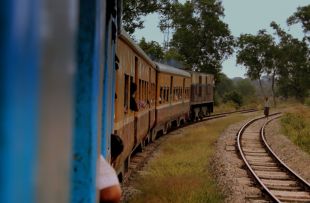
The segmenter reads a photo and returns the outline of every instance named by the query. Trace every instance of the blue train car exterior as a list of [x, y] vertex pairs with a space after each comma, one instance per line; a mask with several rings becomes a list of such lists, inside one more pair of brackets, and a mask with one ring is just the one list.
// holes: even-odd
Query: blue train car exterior
[[[94, 202], [96, 199], [96, 163], [101, 152], [108, 160], [110, 155], [110, 137], [113, 127], [114, 104], [115, 64], [115, 44], [117, 37], [118, 23], [119, 22], [117, 15], [119, 9], [118, 5], [118, 1], [80, 0], [78, 38], [78, 55], [77, 74], [75, 82], [76, 91], [75, 98], [74, 138], [71, 194], [71, 202]], [[101, 147], [98, 143], [102, 143]]]
[[113, 128], [115, 76], [115, 43], [120, 22], [120, 0], [70, 0], [66, 1], [58, 0], [2, 0], [0, 4], [0, 58], [0, 109], [0, 202], [6, 203], [29, 202], [56, 202], [60, 203], [77, 202], [96, 202], [97, 193], [96, 188], [96, 162], [101, 153], [109, 160], [110, 154], [110, 137]]

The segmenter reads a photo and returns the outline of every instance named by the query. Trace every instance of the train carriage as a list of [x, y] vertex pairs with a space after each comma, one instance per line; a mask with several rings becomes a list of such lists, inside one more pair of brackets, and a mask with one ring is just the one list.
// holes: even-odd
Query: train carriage
[[155, 94], [156, 72], [154, 63], [147, 56], [130, 38], [123, 30], [118, 39], [117, 48], [117, 55], [119, 60], [118, 69], [116, 72], [116, 91], [114, 127], [114, 133], [120, 136], [125, 144], [123, 152], [116, 162], [115, 167], [120, 174], [126, 169], [130, 160], [130, 153], [139, 147], [143, 147], [144, 143], [147, 140], [150, 133], [150, 129], [155, 125]]
[[156, 107], [156, 126], [153, 132], [153, 139], [159, 132], [164, 134], [172, 127], [176, 127], [185, 122], [188, 117], [189, 109], [189, 97], [191, 80], [190, 75], [187, 71], [175, 68], [171, 66], [159, 63], [156, 64], [158, 70], [157, 75], [157, 87], [156, 92], [157, 96]]
[[191, 72], [191, 104], [190, 102], [191, 108], [191, 118], [192, 120], [196, 120], [203, 117], [208, 115], [213, 112], [213, 102], [214, 104], [213, 97], [214, 75], [210, 74], [195, 72]]

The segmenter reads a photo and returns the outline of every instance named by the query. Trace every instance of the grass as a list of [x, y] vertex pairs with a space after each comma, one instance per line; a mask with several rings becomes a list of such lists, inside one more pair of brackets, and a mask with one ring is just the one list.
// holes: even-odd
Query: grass
[[310, 107], [309, 107], [302, 105], [295, 104], [291, 109], [290, 107], [289, 112], [285, 113], [285, 114], [281, 120], [281, 122], [284, 134], [294, 143], [301, 148], [301, 149], [310, 154]]
[[228, 103], [222, 103], [214, 107], [214, 112], [217, 113], [227, 112], [232, 111], [246, 109], [260, 109], [263, 107], [257, 102], [253, 102], [245, 104], [240, 107], [235, 103], [231, 102], [226, 102]]
[[135, 185], [136, 188], [141, 191], [131, 202], [188, 202], [223, 202], [225, 197], [221, 193], [215, 182], [210, 166], [211, 158], [214, 152], [215, 143], [220, 134], [229, 125], [245, 119], [246, 115], [236, 114], [226, 118], [201, 123], [185, 128], [182, 133], [172, 135], [162, 144], [158, 153], [149, 163], [143, 174], [140, 175]]

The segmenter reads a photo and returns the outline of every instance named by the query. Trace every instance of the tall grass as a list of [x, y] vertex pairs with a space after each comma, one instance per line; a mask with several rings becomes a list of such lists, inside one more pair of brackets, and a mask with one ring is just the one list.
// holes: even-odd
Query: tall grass
[[217, 186], [210, 170], [210, 163], [214, 150], [214, 144], [221, 133], [228, 125], [239, 121], [245, 119], [245, 115], [234, 115], [234, 116], [204, 123], [200, 123], [187, 128], [181, 133], [169, 137], [166, 142], [162, 144], [159, 152], [155, 158], [150, 161], [146, 170], [139, 176], [135, 187], [141, 191], [131, 202], [198, 202], [211, 202], [209, 203], [223, 202], [224, 198]]
[[285, 114], [281, 120], [281, 123], [283, 128], [284, 134], [303, 150], [310, 154], [310, 108], [305, 106], [299, 106], [290, 112]]

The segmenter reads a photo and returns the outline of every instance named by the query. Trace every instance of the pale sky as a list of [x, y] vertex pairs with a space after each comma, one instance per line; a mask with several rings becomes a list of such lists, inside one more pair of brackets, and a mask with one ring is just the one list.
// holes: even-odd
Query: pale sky
[[[298, 6], [304, 6], [310, 4], [310, 0], [222, 0], [222, 4], [225, 10], [225, 18], [222, 20], [228, 24], [232, 34], [236, 37], [243, 33], [257, 34], [257, 31], [261, 29], [265, 29], [269, 31], [269, 33], [273, 33], [273, 30], [269, 26], [272, 21], [274, 21], [284, 28], [296, 37], [302, 37], [303, 35], [302, 30], [300, 26], [293, 26], [289, 28], [286, 25], [286, 19], [295, 12]], [[141, 30], [137, 30], [134, 34], [137, 40], [140, 40], [144, 36], [148, 42], [149, 41], [153, 40], [163, 44], [164, 35], [160, 31], [158, 27], [159, 18], [157, 14], [153, 14], [145, 17], [145, 28]], [[235, 56], [231, 56], [228, 60], [224, 61], [223, 66], [223, 72], [229, 77], [244, 77], [245, 70], [242, 66], [237, 66], [235, 60]], [[184, 2], [183, 0], [178, 2]]]

